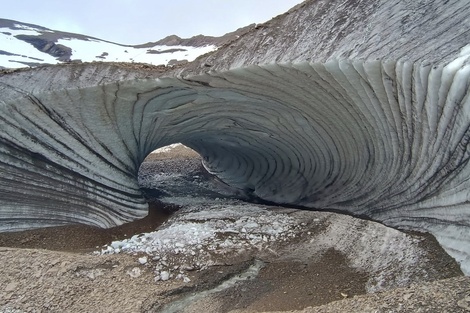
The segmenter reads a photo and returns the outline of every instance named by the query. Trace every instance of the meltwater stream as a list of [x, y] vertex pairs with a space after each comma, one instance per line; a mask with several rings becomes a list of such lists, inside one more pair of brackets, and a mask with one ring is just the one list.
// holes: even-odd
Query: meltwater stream
[[168, 304], [159, 312], [164, 313], [176, 313], [180, 312], [189, 305], [207, 296], [224, 290], [234, 286], [238, 282], [249, 280], [256, 278], [260, 270], [264, 267], [265, 263], [259, 260], [255, 260], [254, 264], [250, 266], [247, 270], [223, 282], [219, 285], [211, 289], [199, 292], [193, 293], [183, 298]]

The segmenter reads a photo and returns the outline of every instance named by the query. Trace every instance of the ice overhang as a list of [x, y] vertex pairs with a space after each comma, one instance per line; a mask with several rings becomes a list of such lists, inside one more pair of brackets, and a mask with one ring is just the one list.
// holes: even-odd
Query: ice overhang
[[[109, 227], [144, 216], [147, 206], [138, 187], [136, 177], [139, 165], [151, 150], [176, 142], [183, 142], [204, 156], [206, 168], [234, 187], [249, 190], [264, 200], [319, 209], [332, 209], [368, 217], [391, 226], [429, 231], [434, 234], [447, 251], [461, 262], [468, 274], [470, 261], [469, 153], [468, 149], [470, 118], [468, 49], [470, 35], [464, 26], [470, 7], [465, 1], [444, 5], [433, 1], [420, 10], [400, 1], [360, 1], [357, 6], [341, 6], [340, 1], [333, 1], [327, 10], [323, 2], [307, 1], [296, 9], [243, 36], [237, 41], [184, 67], [163, 73], [139, 70], [133, 67], [108, 64], [67, 65], [22, 71], [0, 76], [0, 230], [8, 230], [77, 223]], [[313, 17], [337, 20], [336, 33]], [[338, 21], [341, 12], [348, 15]]]

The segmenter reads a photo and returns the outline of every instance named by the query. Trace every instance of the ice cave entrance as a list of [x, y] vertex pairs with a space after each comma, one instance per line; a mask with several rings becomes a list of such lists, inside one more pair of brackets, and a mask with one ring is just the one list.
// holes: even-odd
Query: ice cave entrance
[[249, 200], [237, 189], [229, 186], [214, 175], [210, 174], [204, 167], [202, 163], [202, 158], [197, 152], [186, 146], [180, 143], [176, 143], [158, 149], [149, 154], [145, 159], [140, 166], [138, 176], [138, 182], [141, 189], [149, 204], [151, 210], [153, 205], [161, 206], [164, 210], [175, 211], [180, 206], [193, 205], [202, 201], [215, 200], [234, 199]]
[[[155, 150], [146, 157], [140, 166], [138, 176], [138, 182], [142, 191], [149, 202], [150, 206], [154, 203], [161, 203], [171, 197], [187, 197], [197, 193], [200, 182], [201, 175], [205, 171], [202, 165], [200, 155], [190, 148], [180, 143], [175, 143]], [[173, 210], [177, 208], [169, 206], [168, 209]]]

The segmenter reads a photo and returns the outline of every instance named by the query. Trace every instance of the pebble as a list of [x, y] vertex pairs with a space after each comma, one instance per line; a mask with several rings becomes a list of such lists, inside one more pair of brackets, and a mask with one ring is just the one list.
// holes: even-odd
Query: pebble
[[16, 289], [18, 285], [18, 283], [14, 282], [9, 282], [11, 283], [7, 284], [4, 290], [6, 292], [10, 292], [16, 290]]
[[468, 296], [458, 301], [457, 304], [460, 308], [467, 309], [465, 310], [470, 311], [470, 296]]
[[162, 281], [166, 281], [169, 280], [170, 276], [170, 273], [167, 271], [162, 271], [160, 274], [160, 278]]
[[412, 296], [414, 294], [410, 293], [408, 293], [404, 295], [403, 298], [405, 301], [409, 300]]
[[140, 276], [141, 275], [141, 271], [140, 268], [136, 267], [132, 268], [131, 270], [127, 271], [127, 274], [133, 278], [136, 278]]

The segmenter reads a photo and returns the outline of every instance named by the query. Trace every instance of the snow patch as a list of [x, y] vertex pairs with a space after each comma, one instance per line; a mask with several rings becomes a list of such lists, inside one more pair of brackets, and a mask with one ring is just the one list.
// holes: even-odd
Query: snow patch
[[176, 148], [183, 146], [181, 143], [175, 143], [155, 150], [150, 153], [158, 154], [168, 152]]
[[25, 65], [19, 62], [40, 63], [49, 63], [54, 64], [59, 62], [55, 58], [38, 50], [32, 45], [16, 38], [13, 36], [20, 35], [31, 35], [36, 36], [41, 34], [34, 30], [18, 30], [7, 28], [0, 28], [0, 50], [1, 50], [14, 55], [8, 55], [0, 53], [0, 67], [10, 68], [25, 67]]
[[[168, 65], [170, 61], [175, 60], [179, 61], [186, 60], [190, 62], [199, 56], [217, 49], [215, 45], [209, 45], [201, 47], [179, 46], [168, 46], [158, 45], [143, 48], [132, 46], [127, 46], [91, 38], [80, 39], [78, 38], [63, 38], [57, 40], [56, 44], [60, 44], [68, 47], [72, 49], [71, 60], [80, 60], [83, 62], [102, 61], [107, 62], [129, 62], [146, 63], [156, 65]], [[27, 64], [53, 64], [62, 63], [54, 57], [37, 49], [32, 45], [15, 37], [17, 35], [39, 36], [46, 32], [52, 32], [54, 31], [41, 30], [23, 25], [16, 24], [14, 29], [6, 27], [0, 28], [0, 50], [8, 53], [0, 53], [0, 67], [11, 68], [27, 67]], [[150, 49], [154, 53], [148, 53]]]
[[[93, 39], [83, 40], [73, 38], [71, 39], [59, 39], [57, 43], [72, 48], [72, 59], [79, 59], [83, 61], [100, 61], [123, 62], [133, 62], [146, 63], [156, 65], [167, 64], [171, 59], [192, 61], [200, 55], [216, 50], [215, 46], [211, 45], [200, 47], [172, 46], [166, 46], [156, 45], [152, 47], [144, 48], [129, 47]], [[162, 51], [158, 54], [149, 54], [148, 50]], [[105, 52], [105, 56], [99, 57]], [[168, 50], [173, 52], [164, 52]]]

